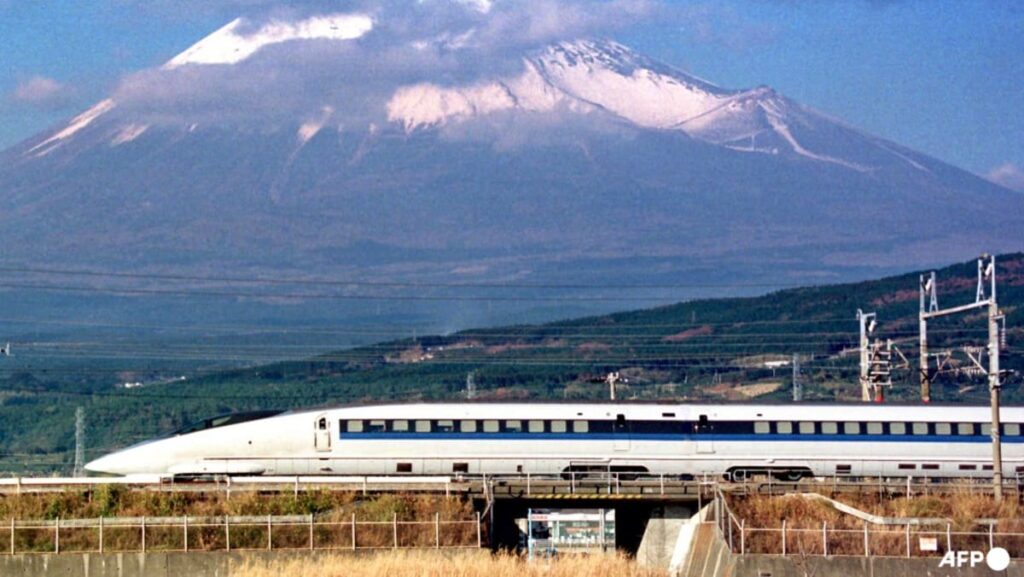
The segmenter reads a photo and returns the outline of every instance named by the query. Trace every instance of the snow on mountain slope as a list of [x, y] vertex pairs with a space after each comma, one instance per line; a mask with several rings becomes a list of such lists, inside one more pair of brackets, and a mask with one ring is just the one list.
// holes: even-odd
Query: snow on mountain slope
[[294, 40], [312, 40], [316, 39], [347, 40], [359, 38], [373, 29], [373, 21], [369, 16], [358, 14], [336, 14], [315, 17], [293, 23], [280, 21], [273, 21], [248, 34], [243, 30], [245, 22], [242, 18], [234, 20], [172, 59], [164, 65], [167, 70], [190, 64], [233, 64], [245, 60], [266, 46]]
[[[791, 156], [865, 173], [895, 162], [924, 172], [929, 169], [910, 153], [899, 152], [896, 145], [857, 131], [789, 99], [764, 86], [748, 90], [729, 90], [646, 57], [612, 41], [575, 40], [556, 43], [523, 57], [521, 72], [504, 77], [485, 77], [460, 85], [446, 85], [430, 80], [397, 87], [377, 105], [388, 120], [408, 133], [458, 123], [505, 111], [588, 115], [597, 112], [607, 113], [638, 129], [684, 133], [688, 137], [739, 152]], [[272, 21], [256, 28], [237, 18], [167, 62], [162, 69], [170, 71], [189, 66], [228, 66], [242, 62], [267, 46], [292, 41], [315, 40], [355, 40], [373, 32], [374, 19], [362, 14], [333, 14], [294, 22]], [[119, 104], [109, 97], [23, 151], [24, 158], [47, 155], [69, 142], [102, 116], [109, 125], [98, 131], [110, 146], [121, 146], [135, 142], [151, 128], [150, 123], [127, 114], [109, 114]], [[331, 102], [328, 94], [324, 101], [296, 114], [290, 127], [302, 147], [332, 119], [349, 128], [360, 128], [342, 120], [346, 102]], [[444, 50], [460, 49], [446, 41]], [[427, 50], [429, 42], [415, 49]]]
[[787, 152], [812, 160], [834, 164], [858, 171], [870, 170], [862, 163], [832, 155], [801, 142], [795, 124], [814, 131], [816, 124], [830, 124], [831, 120], [785, 98], [766, 86], [744, 91], [726, 89], [646, 58], [617, 43], [582, 40], [556, 44], [523, 60], [524, 70], [518, 77], [464, 86], [443, 87], [432, 83], [423, 83], [399, 88], [387, 104], [389, 120], [401, 124], [407, 132], [464, 121], [498, 111], [515, 110], [534, 112], [549, 111], [560, 105], [580, 114], [604, 110], [640, 128], [683, 132], [694, 138], [740, 151], [771, 154]]

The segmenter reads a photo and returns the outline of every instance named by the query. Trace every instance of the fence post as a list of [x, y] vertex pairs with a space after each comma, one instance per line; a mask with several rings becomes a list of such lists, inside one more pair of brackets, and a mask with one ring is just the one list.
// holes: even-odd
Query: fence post
[[529, 472], [526, 474], [527, 494], [528, 495], [530, 495], [532, 486], [531, 485], [531, 475]]
[[99, 521], [99, 553], [103, 553], [104, 549], [104, 518], [100, 516]]
[[435, 548], [440, 549], [440, 527], [439, 512], [435, 512]]
[[912, 492], [911, 485], [911, 476], [907, 475], [906, 486], [906, 500], [910, 501], [912, 497], [911, 490]]
[[826, 558], [828, 555], [828, 551], [827, 528], [827, 521], [823, 521], [823, 534], [822, 532], [823, 540], [823, 554]]
[[184, 551], [188, 553], [188, 518], [187, 513], [183, 518], [183, 537]]
[[230, 530], [230, 518], [227, 514], [224, 518], [225, 524], [226, 551], [231, 551]]
[[945, 550], [949, 551], [952, 550], [951, 539], [951, 524], [947, 522], [946, 535], [947, 545], [947, 549]]
[[782, 521], [782, 556], [785, 557], [787, 553], [787, 544], [786, 525], [786, 521], [784, 518]]
[[313, 513], [309, 513], [309, 550], [312, 551], [314, 550], [314, 517]]
[[910, 558], [911, 554], [910, 531], [910, 526], [908, 523], [905, 527], [906, 552], [906, 558]]
[[10, 523], [10, 551], [13, 556], [15, 553], [15, 522], [14, 518], [11, 518]]
[[267, 549], [268, 551], [272, 550], [272, 517], [268, 513], [267, 518]]
[[143, 515], [141, 525], [141, 548], [143, 553], [147, 552], [146, 551], [146, 517]]
[[740, 526], [740, 553], [741, 555], [745, 554], [745, 519], [741, 519]]
[[351, 546], [352, 550], [356, 550], [356, 517], [354, 512], [351, 517]]
[[988, 530], [989, 536], [989, 548], [990, 550], [994, 548], [994, 533], [993, 535], [994, 527], [994, 523], [989, 523], [989, 532]]
[[864, 527], [864, 545], [865, 557], [870, 557], [869, 534], [869, 526], [867, 522], [865, 522]]
[[482, 543], [481, 514], [478, 510], [476, 513], [477, 519], [476, 529], [477, 537], [477, 547], [482, 549]]
[[397, 512], [393, 512], [393, 548], [398, 549], [398, 531]]
[[55, 527], [55, 553], [60, 554], [60, 519], [61, 518], [57, 517]]
[[664, 473], [663, 473], [659, 475], [660, 495], [664, 495], [665, 486], [664, 485]]
[[726, 521], [728, 529], [728, 537], [730, 552], [734, 552], [733, 534], [732, 527], [732, 517], [727, 514]]

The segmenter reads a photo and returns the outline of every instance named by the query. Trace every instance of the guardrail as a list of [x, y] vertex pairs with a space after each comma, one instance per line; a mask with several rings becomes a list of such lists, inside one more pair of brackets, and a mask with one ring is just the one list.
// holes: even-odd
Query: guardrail
[[358, 520], [355, 515], [345, 519], [317, 518], [313, 515], [299, 516], [154, 517], [78, 519], [61, 519], [42, 521], [10, 521], [0, 529], [0, 536], [6, 537], [7, 547], [0, 554], [109, 552], [283, 550], [352, 550], [413, 548], [452, 549], [480, 548], [483, 544], [481, 515], [469, 520], [442, 520], [438, 513], [432, 520], [401, 520], [395, 515], [391, 521]]
[[[909, 496], [952, 490], [991, 494], [991, 482], [985, 479], [865, 478], [839, 477], [807, 479], [795, 482], [783, 482], [768, 477], [727, 483], [713, 475], [690, 477], [660, 474], [591, 472], [550, 475], [523, 474], [519, 475], [393, 476], [274, 476], [228, 477], [206, 481], [177, 482], [155, 475], [119, 477], [55, 478], [0, 478], [0, 493], [42, 493], [81, 489], [89, 490], [102, 485], [122, 485], [134, 490], [197, 492], [267, 491], [298, 493], [311, 490], [345, 491], [358, 493], [417, 492], [449, 495], [456, 494], [485, 498], [535, 496], [554, 494], [585, 495], [622, 495], [690, 499], [697, 499], [702, 487], [719, 486], [727, 491], [749, 494], [781, 494], [789, 492], [827, 490], [833, 493], [861, 493], [876, 492], [881, 496], [905, 495]], [[1024, 479], [1018, 476], [1004, 481], [1004, 494], [1011, 498], [1021, 498]]]

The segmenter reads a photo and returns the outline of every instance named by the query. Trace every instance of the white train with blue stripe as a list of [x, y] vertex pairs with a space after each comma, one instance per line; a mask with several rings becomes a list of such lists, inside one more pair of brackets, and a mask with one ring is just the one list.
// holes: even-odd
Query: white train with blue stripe
[[[558, 403], [463, 403], [384, 404], [281, 413], [264, 411], [215, 417], [170, 435], [133, 446], [88, 463], [91, 472], [113, 474], [156, 474], [179, 477], [235, 475], [447, 475], [586, 474], [603, 473], [738, 477], [767, 473], [779, 478], [844, 475], [863, 477], [988, 477], [992, 476], [991, 412], [988, 407], [954, 406], [777, 404]], [[1019, 478], [1024, 474], [1024, 407], [1004, 407], [1000, 415], [1004, 477]]]

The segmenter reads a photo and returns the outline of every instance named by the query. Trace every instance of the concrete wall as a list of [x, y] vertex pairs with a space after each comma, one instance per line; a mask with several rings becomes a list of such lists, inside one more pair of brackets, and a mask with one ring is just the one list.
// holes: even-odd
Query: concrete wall
[[1019, 560], [1003, 572], [994, 573], [983, 562], [973, 569], [966, 567], [961, 569], [939, 568], [940, 558], [907, 559], [879, 557], [810, 557], [755, 555], [734, 555], [735, 567], [732, 573], [734, 577], [919, 577], [1024, 577], [1024, 567]]
[[264, 564], [273, 561], [286, 561], [293, 558], [313, 559], [334, 556], [338, 553], [319, 551], [263, 551], [221, 552], [169, 552], [85, 554], [34, 554], [7, 556], [0, 556], [0, 576], [5, 577], [230, 577], [235, 570], [247, 563]]

